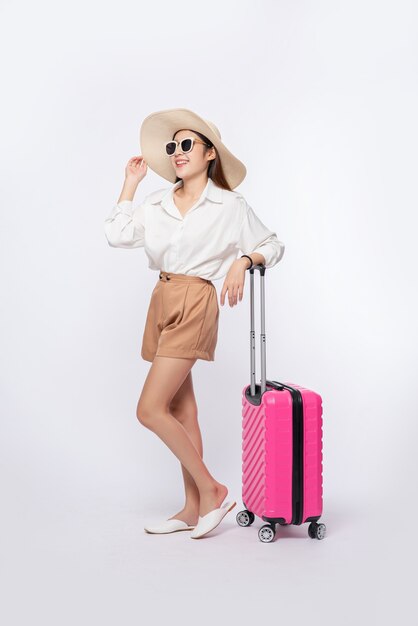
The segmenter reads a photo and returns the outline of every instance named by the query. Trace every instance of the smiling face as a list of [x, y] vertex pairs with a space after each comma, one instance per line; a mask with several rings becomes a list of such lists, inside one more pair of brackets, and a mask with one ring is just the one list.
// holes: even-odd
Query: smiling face
[[189, 137], [194, 137], [197, 141], [193, 143], [193, 149], [189, 152], [183, 153], [180, 145], [178, 145], [174, 154], [169, 157], [173, 168], [177, 177], [184, 179], [190, 178], [203, 173], [207, 172], [209, 162], [216, 157], [216, 152], [214, 147], [208, 149], [201, 143], [202, 139], [192, 130], [182, 129], [175, 134], [173, 139], [180, 143], [182, 139]]

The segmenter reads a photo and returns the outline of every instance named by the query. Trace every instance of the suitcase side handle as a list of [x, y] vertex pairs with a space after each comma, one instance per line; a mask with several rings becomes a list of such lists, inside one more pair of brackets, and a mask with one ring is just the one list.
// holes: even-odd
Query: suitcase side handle
[[260, 275], [260, 287], [261, 305], [260, 309], [261, 319], [260, 347], [261, 353], [261, 395], [266, 391], [266, 347], [265, 324], [265, 282], [264, 282], [266, 267], [264, 264], [258, 264], [247, 269], [250, 273], [250, 366], [251, 388], [251, 395], [255, 396], [255, 337], [254, 314], [254, 271], [259, 269]]

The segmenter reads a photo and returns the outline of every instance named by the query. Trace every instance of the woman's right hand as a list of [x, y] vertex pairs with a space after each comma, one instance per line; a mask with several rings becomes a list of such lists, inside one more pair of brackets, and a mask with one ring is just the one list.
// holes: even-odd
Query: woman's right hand
[[137, 184], [139, 184], [145, 176], [147, 172], [147, 164], [142, 156], [135, 156], [130, 159], [125, 169], [125, 179], [134, 181]]

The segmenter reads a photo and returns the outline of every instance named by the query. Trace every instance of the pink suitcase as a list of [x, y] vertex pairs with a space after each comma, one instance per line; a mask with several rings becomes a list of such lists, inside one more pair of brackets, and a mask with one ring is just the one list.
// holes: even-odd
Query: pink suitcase
[[[242, 500], [245, 508], [235, 516], [239, 526], [251, 526], [257, 514], [266, 523], [258, 530], [259, 539], [263, 542], [273, 542], [276, 532], [276, 524], [283, 525], [309, 523], [308, 533], [311, 538], [324, 539], [326, 526], [318, 521], [322, 513], [323, 502], [322, 479], [322, 399], [318, 393], [293, 383], [266, 380], [265, 319], [264, 265], [256, 265], [250, 271], [251, 333], [250, 331], [251, 384], [244, 387], [242, 393]], [[257, 268], [260, 272], [261, 316], [261, 377], [260, 384], [255, 384], [254, 284], [254, 272]]]

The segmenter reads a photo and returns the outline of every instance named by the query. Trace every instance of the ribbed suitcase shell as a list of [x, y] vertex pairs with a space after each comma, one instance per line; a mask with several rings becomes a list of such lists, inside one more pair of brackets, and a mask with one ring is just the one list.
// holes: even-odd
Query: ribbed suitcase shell
[[299, 391], [302, 402], [303, 414], [301, 459], [295, 459], [293, 432], [294, 426], [292, 393], [287, 389], [269, 389], [270, 381], [266, 381], [267, 389], [263, 394], [260, 406], [252, 404], [247, 397], [250, 391], [250, 384], [244, 387], [242, 393], [242, 500], [247, 509], [266, 521], [273, 521], [285, 524], [300, 524], [307, 521], [315, 521], [321, 516], [323, 500], [322, 479], [322, 399], [318, 393], [292, 383], [280, 383]]

